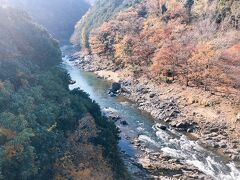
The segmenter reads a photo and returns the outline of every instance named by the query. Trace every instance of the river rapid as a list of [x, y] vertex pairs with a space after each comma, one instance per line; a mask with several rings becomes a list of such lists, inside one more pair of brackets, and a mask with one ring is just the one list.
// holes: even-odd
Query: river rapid
[[120, 135], [121, 139], [119, 143], [119, 147], [123, 155], [124, 160], [129, 172], [133, 175], [134, 179], [144, 179], [144, 173], [148, 173], [136, 165], [137, 159], [143, 153], [140, 149], [133, 145], [133, 141], [137, 139], [144, 148], [144, 152], [153, 153], [163, 153], [173, 158], [177, 159], [183, 163], [196, 168], [213, 179], [220, 180], [240, 180], [240, 173], [233, 163], [228, 161], [214, 153], [200, 146], [197, 141], [191, 140], [183, 134], [175, 131], [173, 128], [166, 131], [160, 129], [155, 126], [154, 121], [148, 114], [138, 110], [136, 106], [125, 98], [121, 96], [115, 97], [110, 97], [107, 93], [112, 83], [99, 78], [93, 73], [81, 71], [78, 67], [74, 66], [74, 63], [69, 61], [69, 56], [72, 53], [67, 46], [62, 48], [63, 58], [62, 67], [67, 70], [71, 77], [76, 82], [74, 85], [70, 85], [70, 89], [79, 88], [88, 93], [92, 99], [98, 103], [102, 109], [111, 107], [120, 115], [121, 119], [126, 121], [129, 124], [125, 126], [120, 124], [119, 121], [115, 123], [121, 131]]

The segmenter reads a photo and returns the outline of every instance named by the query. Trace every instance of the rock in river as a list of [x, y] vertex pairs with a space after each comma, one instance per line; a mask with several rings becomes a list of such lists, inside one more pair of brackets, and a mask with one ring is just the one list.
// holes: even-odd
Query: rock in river
[[114, 84], [113, 82], [109, 93], [112, 93], [117, 94], [119, 90], [120, 92], [121, 88], [121, 84], [116, 82], [114, 82]]
[[158, 130], [165, 130], [163, 131], [167, 130], [167, 126], [163, 125], [159, 123], [155, 124], [154, 127]]
[[127, 121], [124, 120], [119, 123], [125, 126], [129, 125], [128, 124]]

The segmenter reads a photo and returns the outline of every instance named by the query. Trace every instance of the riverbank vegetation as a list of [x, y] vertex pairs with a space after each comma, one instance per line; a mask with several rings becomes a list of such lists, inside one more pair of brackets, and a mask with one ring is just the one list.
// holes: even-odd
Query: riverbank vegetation
[[68, 86], [71, 80], [68, 74], [58, 66], [61, 60], [61, 53], [57, 43], [45, 30], [34, 23], [25, 12], [9, 8], [0, 8], [0, 101], [0, 179], [62, 179], [75, 179], [80, 176], [89, 178], [104, 177], [119, 179], [123, 177], [127, 178], [126, 171], [120, 158], [117, 146], [118, 140], [118, 130], [113, 123], [108, 121], [101, 113], [99, 106], [89, 98], [87, 94], [79, 89], [69, 90]]
[[[130, 69], [136, 76], [147, 75], [151, 79], [160, 83], [164, 81], [168, 83], [176, 82], [183, 85], [196, 87], [213, 92], [236, 96], [240, 88], [239, 40], [239, 9], [240, 5], [238, 0], [222, 1], [217, 0], [211, 1], [202, 1], [190, 0], [186, 1], [164, 0], [144, 0], [142, 1], [128, 1], [127, 5], [122, 2], [114, 10], [108, 11], [110, 15], [105, 16], [105, 11], [100, 7], [111, 6], [107, 1], [101, 1], [101, 6], [97, 4], [93, 7], [79, 23], [76, 27], [75, 34], [72, 38], [77, 37], [87, 42], [78, 41], [81, 46], [89, 49], [90, 53], [96, 54], [107, 61], [112, 62], [118, 68]], [[98, 20], [90, 26], [84, 24], [90, 20], [94, 22], [96, 15]]]

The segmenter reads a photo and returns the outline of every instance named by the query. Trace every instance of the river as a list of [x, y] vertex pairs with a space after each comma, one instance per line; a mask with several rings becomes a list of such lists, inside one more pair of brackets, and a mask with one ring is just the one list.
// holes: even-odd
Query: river
[[72, 79], [76, 81], [75, 85], [70, 85], [70, 89], [79, 88], [88, 93], [92, 99], [98, 103], [102, 109], [110, 107], [116, 110], [123, 120], [127, 121], [128, 125], [124, 126], [117, 122], [116, 125], [120, 128], [121, 132], [120, 134], [121, 138], [119, 145], [120, 149], [125, 155], [125, 161], [131, 174], [145, 173], [136, 166], [126, 159], [137, 158], [140, 153], [142, 152], [132, 145], [132, 140], [139, 139], [146, 149], [150, 152], [158, 152], [165, 153], [172, 157], [176, 158], [185, 163], [194, 166], [204, 173], [217, 180], [240, 180], [240, 172], [235, 166], [233, 162], [229, 162], [212, 152], [200, 146], [196, 141], [190, 140], [183, 134], [171, 129], [169, 131], [165, 131], [154, 128], [154, 121], [148, 114], [138, 110], [136, 106], [125, 98], [120, 96], [118, 97], [110, 97], [107, 93], [111, 85], [111, 83], [105, 80], [100, 79], [93, 73], [82, 71], [73, 64], [73, 62], [70, 62], [68, 56], [70, 52], [67, 47], [62, 48], [63, 54], [63, 60], [62, 67], [68, 71]]

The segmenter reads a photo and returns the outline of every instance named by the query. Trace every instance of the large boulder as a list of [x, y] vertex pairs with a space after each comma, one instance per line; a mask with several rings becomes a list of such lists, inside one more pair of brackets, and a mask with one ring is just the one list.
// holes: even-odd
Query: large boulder
[[191, 122], [186, 122], [182, 121], [178, 123], [177, 123], [175, 127], [179, 130], [181, 131], [188, 132], [193, 132], [195, 128], [195, 124]]
[[240, 121], [240, 111], [237, 115], [237, 119], [235, 120]]
[[122, 125], [127, 126], [128, 125], [127, 121], [124, 120], [119, 123]]
[[120, 80], [120, 83], [124, 86], [130, 86], [132, 83], [132, 81], [130, 80]]
[[112, 83], [112, 85], [110, 91], [109, 89], [109, 94], [119, 94], [119, 93], [121, 89], [121, 84], [116, 82]]
[[158, 130], [165, 130], [163, 131], [167, 130], [167, 126], [159, 123], [157, 123], [153, 126]]
[[138, 93], [143, 94], [147, 94], [149, 91], [149, 89], [142, 85], [137, 85], [136, 90]]
[[151, 93], [149, 96], [151, 98], [153, 98], [157, 95], [155, 93]]

